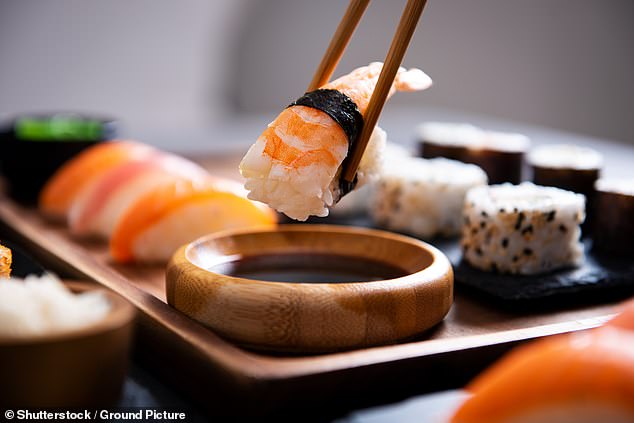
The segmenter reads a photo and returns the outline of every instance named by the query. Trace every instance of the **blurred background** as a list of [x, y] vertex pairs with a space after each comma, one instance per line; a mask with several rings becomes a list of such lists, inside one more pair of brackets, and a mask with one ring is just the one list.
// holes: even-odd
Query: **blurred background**
[[[1, 0], [0, 5], [0, 119], [31, 111], [83, 111], [114, 116], [122, 121], [124, 134], [176, 150], [207, 150], [252, 141], [281, 108], [303, 93], [349, 1], [345, 0], [194, 0], [176, 1], [154, 0]], [[482, 117], [492, 122], [515, 121], [634, 144], [634, 2], [630, 0], [530, 0], [430, 0], [403, 64], [422, 68], [434, 79], [434, 86], [427, 92], [397, 95], [386, 108], [383, 118], [393, 139], [405, 142], [414, 136], [416, 123], [429, 119]], [[336, 76], [374, 60], [383, 60], [406, 0], [373, 0], [337, 71]]]

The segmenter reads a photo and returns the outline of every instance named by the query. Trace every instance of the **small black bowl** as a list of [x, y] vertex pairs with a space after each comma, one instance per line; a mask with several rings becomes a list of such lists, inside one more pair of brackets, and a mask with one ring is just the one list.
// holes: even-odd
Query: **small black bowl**
[[114, 138], [118, 132], [115, 120], [72, 113], [59, 113], [57, 114], [39, 114], [18, 116], [0, 127], [0, 146], [2, 150], [0, 168], [8, 183], [9, 196], [24, 204], [35, 204], [39, 193], [46, 180], [65, 162], [86, 148], [102, 141]]

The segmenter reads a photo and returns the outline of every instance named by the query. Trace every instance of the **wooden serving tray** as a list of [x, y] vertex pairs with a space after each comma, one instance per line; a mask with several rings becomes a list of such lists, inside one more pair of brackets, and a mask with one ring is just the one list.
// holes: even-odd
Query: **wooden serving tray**
[[595, 327], [614, 314], [615, 302], [592, 305], [561, 306], [558, 310], [548, 309], [514, 312], [501, 310], [457, 292], [454, 305], [444, 321], [431, 330], [406, 343], [320, 355], [304, 356], [273, 355], [247, 350], [225, 340], [166, 304], [164, 288], [164, 266], [117, 265], [112, 262], [103, 243], [81, 241], [71, 237], [65, 227], [46, 222], [32, 209], [24, 208], [3, 197], [0, 201], [0, 219], [13, 234], [29, 247], [34, 256], [61, 275], [93, 280], [124, 296], [141, 312], [137, 352], [143, 364], [150, 366], [191, 398], [205, 404], [210, 413], [224, 415], [263, 415], [269, 413], [290, 413], [320, 404], [315, 413], [333, 412], [394, 400], [417, 393], [460, 386], [514, 344], [533, 338]]

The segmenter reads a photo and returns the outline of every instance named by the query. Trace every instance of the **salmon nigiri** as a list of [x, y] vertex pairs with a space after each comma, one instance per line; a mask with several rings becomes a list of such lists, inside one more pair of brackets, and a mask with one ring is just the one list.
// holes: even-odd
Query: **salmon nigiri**
[[166, 153], [160, 153], [140, 160], [124, 163], [105, 172], [92, 184], [80, 192], [71, 207], [69, 213], [69, 224], [71, 232], [76, 235], [85, 236], [89, 235], [110, 238], [115, 225], [128, 207], [142, 195], [156, 187], [179, 180], [200, 181], [206, 180], [209, 176], [205, 170], [196, 164], [186, 159]]
[[[328, 216], [328, 208], [336, 203], [346, 192], [338, 183], [342, 164], [363, 126], [363, 117], [378, 80], [383, 64], [376, 62], [355, 70], [349, 74], [326, 84], [318, 90], [307, 93], [283, 111], [268, 126], [245, 155], [240, 165], [240, 171], [246, 179], [245, 187], [250, 191], [249, 198], [263, 202], [294, 219], [306, 220], [309, 215]], [[413, 91], [427, 89], [431, 84], [431, 79], [419, 69], [406, 70], [402, 68], [397, 73], [390, 94], [399, 91]], [[375, 131], [369, 143], [380, 142], [381, 133]], [[361, 166], [358, 173], [360, 181], [366, 170]]]
[[527, 423], [548, 422], [569, 423], [604, 422], [617, 423], [634, 422], [634, 332], [609, 327], [604, 327], [596, 330], [559, 336], [535, 342], [515, 350], [478, 377], [467, 389], [473, 395], [458, 409], [450, 422], [456, 423], [484, 422], [493, 423]]
[[123, 163], [140, 159], [159, 152], [153, 148], [135, 141], [115, 140], [98, 144], [82, 152], [61, 166], [47, 182], [40, 193], [39, 200], [39, 210], [48, 217], [57, 220], [66, 220], [71, 206], [81, 191], [105, 172]]
[[272, 226], [276, 224], [276, 214], [263, 204], [256, 203], [246, 198], [240, 185], [235, 186], [229, 181], [212, 179], [203, 183], [194, 183], [190, 181], [180, 181], [156, 188], [142, 196], [127, 210], [116, 225], [110, 243], [110, 254], [118, 262], [140, 261], [147, 262], [166, 262], [179, 247], [202, 236], [219, 230], [257, 226]]

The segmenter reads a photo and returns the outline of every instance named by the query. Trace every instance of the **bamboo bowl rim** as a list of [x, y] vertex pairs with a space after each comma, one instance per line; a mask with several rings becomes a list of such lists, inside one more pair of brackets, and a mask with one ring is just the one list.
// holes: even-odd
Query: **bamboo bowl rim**
[[[302, 225], [280, 225], [275, 228], [255, 228], [223, 231], [202, 237], [180, 248], [170, 260], [166, 276], [166, 296], [169, 304], [223, 336], [250, 347], [283, 351], [327, 351], [383, 344], [411, 337], [438, 323], [447, 314], [453, 299], [453, 272], [448, 259], [440, 250], [418, 239], [381, 230], [347, 226], [306, 224]], [[298, 253], [330, 254], [374, 260], [402, 269], [405, 275], [390, 279], [336, 283], [277, 282], [249, 279], [217, 273], [209, 269], [219, 264], [252, 254], [282, 254]]]

